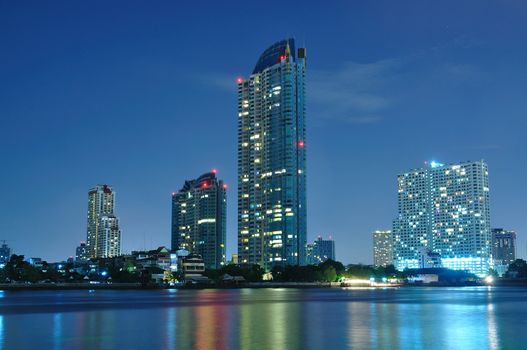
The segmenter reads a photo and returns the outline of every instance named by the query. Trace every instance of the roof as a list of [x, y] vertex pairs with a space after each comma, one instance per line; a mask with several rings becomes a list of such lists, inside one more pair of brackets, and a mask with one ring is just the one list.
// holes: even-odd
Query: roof
[[261, 72], [266, 69], [280, 62], [281, 56], [285, 56], [288, 45], [291, 56], [294, 61], [296, 59], [295, 50], [295, 43], [293, 38], [288, 39], [282, 40], [275, 43], [269, 47], [261, 54], [253, 71], [252, 74], [256, 74]]
[[181, 188], [180, 192], [186, 192], [190, 190], [195, 188], [206, 187], [211, 186], [216, 183], [216, 176], [215, 172], [209, 172], [202, 175], [196, 179], [190, 180], [185, 181], [185, 185]]

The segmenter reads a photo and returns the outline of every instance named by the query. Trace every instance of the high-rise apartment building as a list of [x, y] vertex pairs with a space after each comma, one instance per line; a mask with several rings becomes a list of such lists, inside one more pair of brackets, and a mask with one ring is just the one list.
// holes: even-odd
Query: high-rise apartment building
[[226, 238], [226, 186], [222, 181], [217, 179], [215, 169], [211, 172], [204, 174], [193, 180], [186, 181], [180, 191], [172, 194], [172, 251], [183, 249], [195, 255], [200, 255], [204, 262], [206, 268], [217, 269], [226, 263], [226, 254], [225, 250]]
[[495, 269], [500, 270], [499, 272], [506, 272], [508, 265], [515, 261], [516, 257], [516, 234], [514, 231], [506, 230], [500, 228], [492, 229], [492, 255]]
[[398, 215], [393, 226], [394, 248], [394, 261], [397, 269], [419, 268], [419, 256], [423, 249], [432, 253], [438, 253], [443, 267], [460, 270], [468, 270], [481, 276], [487, 273], [491, 263], [491, 239], [488, 171], [487, 164], [482, 160], [448, 165], [432, 162], [423, 168], [411, 170], [398, 175]]
[[89, 258], [110, 257], [119, 256], [121, 252], [121, 233], [119, 227], [119, 221], [114, 212], [115, 208], [115, 193], [111, 187], [107, 185], [97, 185], [89, 191], [88, 196], [87, 238], [86, 243], [87, 254]]
[[294, 39], [287, 39], [274, 44], [262, 53], [249, 79], [238, 78], [238, 251], [240, 263], [259, 264], [268, 270], [275, 264], [286, 265], [301, 265], [305, 263], [306, 231], [306, 146], [305, 123], [305, 94], [306, 52], [304, 48], [295, 49]]
[[384, 267], [389, 265], [393, 265], [393, 238], [391, 230], [377, 230], [373, 232], [373, 249], [374, 267]]

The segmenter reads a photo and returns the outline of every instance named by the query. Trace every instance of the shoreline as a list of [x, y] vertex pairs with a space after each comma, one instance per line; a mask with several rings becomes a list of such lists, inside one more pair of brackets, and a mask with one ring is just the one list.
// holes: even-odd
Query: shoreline
[[[391, 285], [387, 284], [380, 285], [360, 284], [345, 284], [337, 282], [248, 282], [243, 284], [207, 285], [185, 285], [177, 286], [157, 285], [153, 284], [149, 285], [144, 285], [137, 283], [88, 284], [84, 283], [28, 284], [19, 283], [7, 284], [0, 284], [0, 291], [16, 291], [39, 290], [151, 290], [174, 289], [190, 290], [203, 289], [253, 289], [278, 288], [301, 289], [324, 288], [365, 288], [378, 289], [407, 287], [411, 288], [420, 287], [462, 287], [485, 286], [485, 284], [477, 283], [453, 284], [395, 284]], [[527, 287], [527, 280], [501, 280], [494, 283], [490, 286], [523, 287]]]

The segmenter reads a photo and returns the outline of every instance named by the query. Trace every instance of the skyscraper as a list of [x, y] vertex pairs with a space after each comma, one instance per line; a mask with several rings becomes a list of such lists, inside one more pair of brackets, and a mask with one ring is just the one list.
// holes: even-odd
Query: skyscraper
[[183, 248], [191, 253], [200, 255], [204, 261], [206, 268], [219, 269], [226, 261], [226, 254], [225, 250], [226, 236], [226, 185], [216, 177], [216, 170], [192, 180], [186, 181], [180, 191], [172, 194], [172, 252]]
[[492, 255], [495, 269], [501, 274], [507, 270], [508, 265], [515, 261], [516, 257], [516, 234], [514, 231], [506, 230], [500, 228], [492, 229]]
[[87, 238], [86, 245], [88, 258], [109, 257], [119, 256], [121, 247], [121, 233], [119, 227], [119, 219], [114, 215], [115, 205], [115, 193], [111, 187], [107, 185], [97, 185], [89, 191], [88, 196]]
[[398, 269], [419, 267], [419, 257], [423, 250], [438, 253], [443, 267], [461, 270], [468, 270], [481, 276], [487, 274], [491, 261], [491, 244], [488, 169], [485, 161], [475, 161], [448, 165], [432, 162], [424, 168], [411, 170], [398, 175], [398, 216], [394, 223], [393, 231], [394, 239], [394, 262]]
[[392, 232], [389, 230], [377, 230], [373, 232], [373, 247], [374, 267], [384, 267], [388, 265], [393, 265], [393, 241]]
[[305, 263], [306, 232], [306, 150], [305, 123], [305, 96], [306, 50], [302, 48], [296, 50], [294, 39], [287, 39], [275, 43], [262, 53], [250, 77], [246, 80], [239, 78], [238, 83], [238, 251], [240, 263], [259, 264], [269, 270], [274, 264], [287, 265], [301, 265]]

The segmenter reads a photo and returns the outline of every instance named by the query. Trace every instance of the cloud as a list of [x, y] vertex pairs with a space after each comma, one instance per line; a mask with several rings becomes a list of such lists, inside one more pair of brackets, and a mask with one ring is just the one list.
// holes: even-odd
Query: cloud
[[308, 95], [309, 101], [323, 111], [321, 118], [344, 121], [352, 123], [362, 124], [377, 123], [383, 119], [379, 114], [394, 101], [383, 90], [387, 83], [402, 64], [400, 59], [388, 59], [370, 63], [360, 63], [349, 61], [334, 70], [314, 70], [309, 74], [308, 83]]
[[469, 88], [480, 85], [485, 79], [485, 74], [474, 64], [452, 60], [460, 50], [480, 45], [463, 37], [460, 37], [447, 42], [398, 57], [363, 63], [352, 61], [345, 62], [331, 69], [321, 70], [313, 69], [308, 72], [308, 103], [315, 107], [317, 117], [322, 119], [361, 124], [368, 124], [381, 122], [392, 112], [395, 105], [413, 105], [415, 96], [435, 96], [439, 91], [450, 92], [458, 88]]
[[236, 84], [236, 75], [232, 74], [220, 73], [208, 73], [203, 75], [199, 75], [198, 78], [200, 85], [216, 89], [221, 91], [233, 93], [237, 91]]

